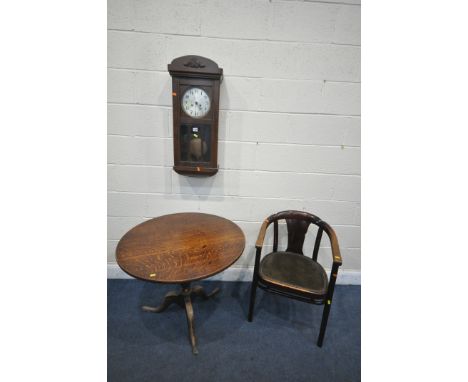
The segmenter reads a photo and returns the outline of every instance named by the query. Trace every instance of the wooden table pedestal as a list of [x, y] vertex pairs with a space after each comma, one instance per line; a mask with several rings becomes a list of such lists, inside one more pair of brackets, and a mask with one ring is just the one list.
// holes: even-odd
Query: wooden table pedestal
[[158, 313], [162, 312], [172, 304], [176, 303], [183, 308], [185, 308], [189, 333], [189, 337], [191, 344], [193, 354], [198, 354], [198, 350], [196, 346], [196, 339], [194, 327], [194, 315], [191, 298], [192, 295], [199, 296], [206, 300], [221, 291], [219, 287], [215, 288], [211, 293], [207, 294], [201, 285], [191, 286], [190, 283], [181, 284], [182, 289], [179, 292], [171, 291], [166, 294], [162, 304], [156, 307], [148, 306], [142, 306], [143, 311]]

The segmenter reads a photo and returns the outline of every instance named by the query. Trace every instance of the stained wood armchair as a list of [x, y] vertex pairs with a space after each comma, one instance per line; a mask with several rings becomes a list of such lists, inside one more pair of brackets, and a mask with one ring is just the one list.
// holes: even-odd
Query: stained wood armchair
[[[252, 322], [257, 287], [273, 293], [310, 303], [324, 306], [317, 346], [322, 347], [339, 267], [342, 263], [337, 237], [331, 226], [313, 214], [301, 211], [288, 210], [276, 213], [268, 217], [262, 224], [256, 243], [256, 252], [254, 273], [252, 282], [248, 320]], [[320, 244], [323, 232], [327, 234], [330, 240], [333, 258], [333, 262], [329, 280], [324, 269], [317, 261]], [[312, 257], [308, 257], [303, 254], [303, 246], [306, 234], [311, 223], [318, 226]], [[278, 251], [278, 224], [279, 220], [285, 220], [288, 232], [288, 243], [285, 251]], [[265, 236], [268, 227], [272, 222], [274, 226], [273, 235], [273, 251], [260, 259]]]

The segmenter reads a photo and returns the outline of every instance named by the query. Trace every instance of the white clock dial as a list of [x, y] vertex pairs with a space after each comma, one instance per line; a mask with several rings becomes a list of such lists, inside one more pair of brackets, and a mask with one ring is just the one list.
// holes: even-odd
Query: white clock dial
[[201, 118], [207, 115], [210, 109], [210, 100], [208, 95], [204, 90], [199, 88], [194, 87], [187, 90], [184, 94], [182, 98], [182, 108], [186, 114], [193, 118]]

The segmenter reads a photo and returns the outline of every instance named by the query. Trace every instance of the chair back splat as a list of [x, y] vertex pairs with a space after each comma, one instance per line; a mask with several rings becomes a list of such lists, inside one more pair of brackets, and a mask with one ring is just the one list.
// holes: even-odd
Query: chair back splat
[[305, 220], [290, 219], [286, 219], [287, 226], [288, 232], [288, 246], [286, 250], [288, 252], [295, 252], [293, 253], [303, 254], [303, 245], [305, 240], [305, 236], [307, 232], [310, 222]]
[[278, 251], [278, 220], [286, 220], [288, 235], [288, 243], [286, 251], [301, 254], [303, 254], [303, 247], [306, 234], [311, 223], [316, 224], [319, 228], [317, 235], [316, 244], [314, 248], [314, 254], [317, 252], [320, 245], [321, 236], [323, 229], [321, 224], [322, 220], [316, 216], [306, 212], [300, 211], [291, 210], [287, 211], [283, 211], [272, 215], [267, 218], [267, 221], [274, 224], [273, 243], [273, 251]]

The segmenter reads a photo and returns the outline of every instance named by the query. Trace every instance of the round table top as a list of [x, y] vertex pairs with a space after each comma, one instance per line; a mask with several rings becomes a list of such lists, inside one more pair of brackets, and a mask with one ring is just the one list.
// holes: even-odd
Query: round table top
[[117, 262], [122, 269], [132, 276], [146, 280], [165, 283], [184, 283], [205, 278], [221, 272], [233, 264], [242, 254], [245, 244], [244, 234], [236, 224], [222, 217], [201, 213], [176, 213], [155, 218], [144, 222], [133, 228], [124, 235], [119, 242], [116, 251]]

